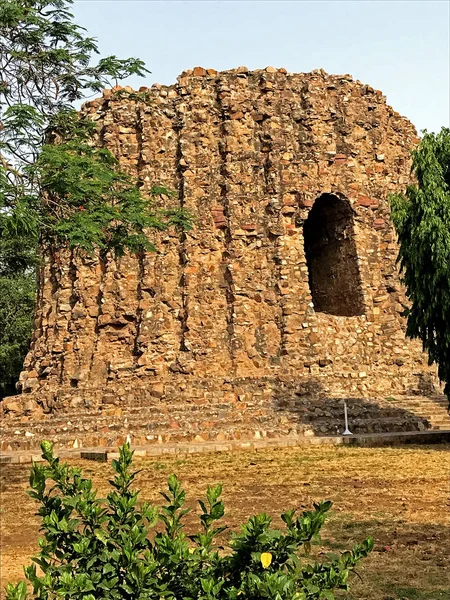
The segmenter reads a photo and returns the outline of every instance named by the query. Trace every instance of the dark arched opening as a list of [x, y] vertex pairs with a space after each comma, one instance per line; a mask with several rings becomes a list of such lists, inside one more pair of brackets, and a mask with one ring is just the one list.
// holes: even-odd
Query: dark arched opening
[[315, 202], [304, 225], [304, 235], [305, 251], [309, 276], [309, 283], [315, 311], [344, 316], [355, 316], [364, 314], [363, 297], [354, 234], [352, 210], [348, 202], [330, 194], [323, 194]]

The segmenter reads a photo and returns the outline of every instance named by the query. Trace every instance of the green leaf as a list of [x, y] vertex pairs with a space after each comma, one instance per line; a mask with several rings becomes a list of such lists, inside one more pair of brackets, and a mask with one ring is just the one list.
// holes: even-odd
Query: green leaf
[[404, 308], [407, 319], [407, 336], [421, 340], [424, 350], [428, 352], [430, 364], [437, 363], [439, 379], [445, 383], [445, 392], [450, 399], [450, 354], [448, 350], [450, 338], [449, 318], [450, 312], [450, 129], [444, 128], [437, 134], [425, 132], [419, 145], [413, 152], [412, 172], [416, 183], [407, 187], [404, 194], [390, 195], [391, 215], [398, 235], [399, 245], [398, 261], [410, 306]]
[[102, 529], [96, 529], [94, 532], [95, 537], [105, 544], [108, 542], [109, 537], [107, 533], [107, 532]]

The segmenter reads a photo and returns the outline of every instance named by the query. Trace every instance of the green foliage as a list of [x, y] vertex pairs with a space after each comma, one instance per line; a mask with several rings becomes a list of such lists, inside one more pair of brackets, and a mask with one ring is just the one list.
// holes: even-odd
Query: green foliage
[[0, 212], [0, 232], [4, 221], [5, 229], [9, 227], [7, 235], [0, 235], [0, 397], [15, 393], [15, 385], [27, 351], [33, 325], [33, 316], [36, 276], [33, 269], [36, 260], [35, 245], [32, 237], [28, 237], [27, 233], [13, 228], [13, 221], [6, 219]]
[[[242, 598], [249, 600], [332, 600], [336, 589], [347, 590], [348, 577], [359, 561], [372, 550], [373, 542], [370, 538], [343, 554], [330, 556], [325, 563], [313, 563], [308, 557], [311, 541], [317, 538], [332, 502], [315, 503], [314, 509], [296, 517], [293, 510], [281, 515], [286, 527], [282, 530], [271, 528], [271, 518], [264, 514], [253, 517], [241, 527], [240, 533], [234, 533], [227, 548], [217, 544], [217, 538], [226, 528], [217, 524], [224, 514], [221, 485], [209, 487], [205, 499], [200, 501], [200, 527], [198, 533], [186, 536], [183, 520], [188, 511], [185, 507], [185, 494], [176, 475], [170, 475], [167, 491], [162, 493], [165, 504], [159, 508], [138, 501], [138, 492], [131, 488], [136, 474], [131, 469], [133, 454], [127, 444], [119, 449], [119, 459], [113, 461], [114, 477], [110, 482], [113, 489], [104, 500], [99, 499], [90, 479], [83, 478], [81, 470], [64, 465], [54, 456], [52, 446], [48, 441], [41, 444], [46, 465], [33, 464], [30, 477], [31, 496], [39, 502], [43, 537], [39, 542], [40, 550], [32, 566], [25, 568], [25, 575], [33, 589], [33, 597], [37, 599], [140, 600], [156, 599], [235, 600]], [[7, 585], [7, 600], [25, 600], [27, 596], [26, 584]], [[37, 573], [36, 564], [43, 570], [41, 575]]]
[[132, 74], [144, 75], [147, 71], [139, 59], [118, 59], [114, 56], [103, 59], [96, 64], [92, 60], [98, 49], [95, 39], [87, 36], [85, 30], [73, 22], [73, 15], [68, 11], [73, 0], [0, 0], [0, 70], [3, 79], [0, 88], [1, 154], [2, 196], [3, 204], [11, 213], [23, 197], [34, 196], [39, 192], [39, 181], [24, 169], [36, 161], [45, 142], [49, 125], [61, 129], [62, 123], [70, 124], [73, 119], [73, 103], [85, 96]]
[[144, 197], [131, 177], [120, 171], [117, 160], [108, 150], [93, 146], [78, 133], [75, 138], [58, 145], [45, 145], [31, 170], [40, 182], [43, 207], [41, 211], [41, 234], [47, 241], [57, 245], [63, 243], [90, 253], [95, 250], [106, 251], [112, 250], [118, 256], [125, 251], [136, 252], [155, 250], [146, 233], [148, 229], [162, 230], [173, 224], [189, 228], [189, 220], [183, 212], [175, 210], [156, 211], [149, 200], [152, 195], [171, 194], [163, 188], [153, 188], [149, 197]]
[[[163, 229], [172, 225], [189, 227], [189, 217], [181, 211], [157, 211], [152, 204], [154, 193], [144, 195], [137, 186], [137, 182], [120, 170], [118, 162], [108, 150], [96, 147], [92, 142], [95, 124], [79, 118], [73, 107], [74, 103], [131, 75], [143, 75], [148, 72], [141, 60], [134, 58], [121, 59], [111, 56], [95, 61], [98, 50], [96, 41], [75, 23], [69, 10], [72, 0], [0, 0], [0, 269], [8, 271], [9, 281], [17, 276], [17, 291], [23, 290], [23, 296], [7, 294], [9, 300], [17, 299], [17, 316], [22, 321], [22, 308], [29, 307], [29, 287], [23, 285], [23, 277], [30, 281], [37, 262], [37, 244], [75, 248], [88, 253], [110, 251], [120, 255], [126, 251], [139, 252], [154, 249], [148, 235], [151, 229]], [[30, 330], [18, 324], [17, 332], [28, 333], [24, 339], [3, 348], [0, 337], [0, 359], [15, 348], [19, 354], [0, 365], [0, 393], [9, 383], [13, 363], [16, 379], [27, 348]], [[0, 311], [0, 332], [6, 327]], [[160, 187], [159, 194], [168, 192]]]
[[420, 339], [429, 356], [430, 363], [437, 363], [439, 376], [445, 383], [445, 392], [450, 399], [450, 129], [443, 128], [439, 134], [426, 133], [417, 149], [413, 151], [413, 160], [412, 171], [418, 183], [407, 187], [406, 196], [396, 195], [391, 196], [392, 218], [398, 234], [400, 246], [399, 259], [408, 298], [411, 302], [411, 306], [406, 312], [408, 319], [407, 334], [411, 337]]
[[96, 249], [113, 251], [120, 254], [127, 250], [137, 252], [152, 249], [146, 233], [151, 228], [162, 229], [174, 224], [188, 226], [188, 217], [176, 211], [160, 212], [152, 208], [152, 195], [141, 194], [134, 180], [120, 171], [118, 162], [108, 150], [92, 146], [95, 124], [80, 120], [73, 108], [74, 102], [119, 80], [134, 74], [143, 75], [148, 72], [141, 60], [132, 58], [122, 59], [112, 56], [93, 62], [93, 57], [98, 51], [95, 39], [87, 36], [85, 30], [73, 22], [73, 15], [68, 11], [73, 0], [0, 0], [0, 71], [3, 75], [0, 90], [0, 233], [6, 236], [11, 229], [20, 231], [36, 243], [39, 237], [42, 244], [61, 244], [91, 252]]
[[12, 276], [0, 276], [0, 323], [4, 326], [0, 327], [0, 362], [2, 369], [0, 379], [0, 397], [6, 395], [14, 393], [17, 376], [22, 367], [24, 357], [28, 349], [28, 341], [31, 335], [33, 320], [33, 315], [35, 288], [35, 277], [32, 273]]

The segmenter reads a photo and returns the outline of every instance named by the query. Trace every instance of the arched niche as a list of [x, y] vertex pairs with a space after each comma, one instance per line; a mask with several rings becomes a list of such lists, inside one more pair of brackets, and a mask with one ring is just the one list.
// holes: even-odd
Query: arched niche
[[358, 264], [353, 223], [353, 212], [349, 203], [332, 194], [322, 194], [315, 202], [304, 224], [304, 241], [310, 288], [315, 311], [342, 316], [355, 316], [364, 314], [364, 307], [360, 273]]

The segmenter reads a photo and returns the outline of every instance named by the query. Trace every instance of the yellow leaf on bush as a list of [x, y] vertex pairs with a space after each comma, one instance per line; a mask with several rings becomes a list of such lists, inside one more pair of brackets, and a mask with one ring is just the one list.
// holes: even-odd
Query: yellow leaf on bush
[[267, 552], [263, 552], [265, 553], [261, 553], [260, 559], [262, 564], [263, 568], [268, 568], [270, 565], [272, 561], [272, 554]]

